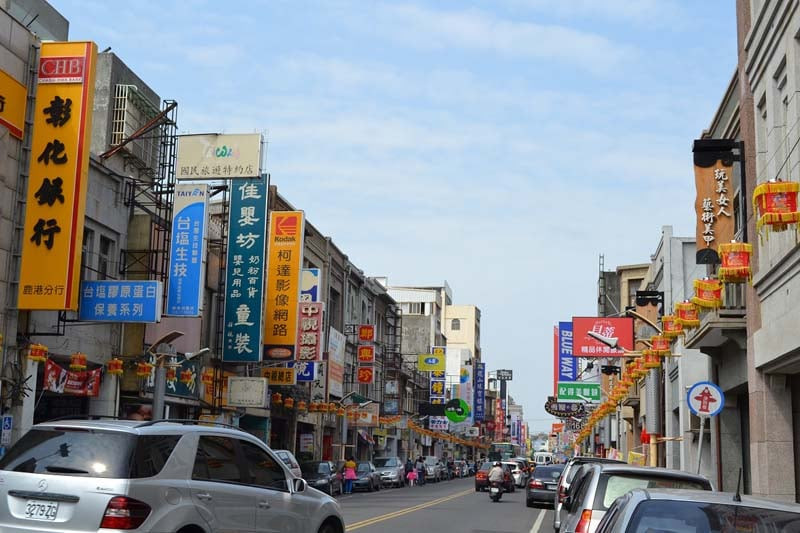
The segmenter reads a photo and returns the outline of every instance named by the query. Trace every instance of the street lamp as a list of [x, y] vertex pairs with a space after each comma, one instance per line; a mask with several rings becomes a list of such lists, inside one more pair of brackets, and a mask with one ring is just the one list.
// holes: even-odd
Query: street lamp
[[[159, 353], [158, 350], [160, 346], [171, 343], [185, 334], [179, 331], [171, 331], [160, 338], [149, 347], [146, 353], [155, 358], [155, 368], [153, 398], [153, 420], [164, 419], [164, 413], [166, 389], [166, 375], [167, 367], [177, 367], [181, 365], [177, 362], [177, 354], [166, 352]], [[211, 352], [210, 348], [205, 347], [195, 352], [188, 352], [182, 355], [186, 361]], [[169, 358], [169, 363], [165, 360]]]

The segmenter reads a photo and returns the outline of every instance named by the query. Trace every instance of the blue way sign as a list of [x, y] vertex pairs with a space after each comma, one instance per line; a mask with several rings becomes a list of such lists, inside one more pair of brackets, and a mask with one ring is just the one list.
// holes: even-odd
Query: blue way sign
[[691, 412], [697, 416], [704, 417], [712, 417], [717, 415], [723, 409], [725, 402], [724, 393], [716, 384], [706, 381], [694, 383], [687, 393], [687, 403]]

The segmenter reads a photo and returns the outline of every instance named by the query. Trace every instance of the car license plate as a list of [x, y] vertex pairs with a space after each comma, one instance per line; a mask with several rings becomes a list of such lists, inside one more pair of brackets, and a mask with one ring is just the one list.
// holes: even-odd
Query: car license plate
[[546, 484], [546, 488], [549, 490], [554, 490], [555, 488], [555, 484]]
[[25, 517], [34, 520], [43, 520], [52, 521], [56, 519], [59, 503], [57, 502], [38, 500], [27, 500], [25, 508]]

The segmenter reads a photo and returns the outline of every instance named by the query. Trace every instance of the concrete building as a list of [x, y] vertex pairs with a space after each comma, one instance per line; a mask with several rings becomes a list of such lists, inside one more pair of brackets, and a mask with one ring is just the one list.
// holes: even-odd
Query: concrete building
[[444, 307], [443, 320], [444, 334], [447, 340], [446, 344], [447, 366], [446, 374], [448, 387], [458, 383], [461, 367], [469, 361], [474, 365], [481, 361], [480, 336], [480, 320], [481, 314], [480, 309], [472, 305], [448, 305]]

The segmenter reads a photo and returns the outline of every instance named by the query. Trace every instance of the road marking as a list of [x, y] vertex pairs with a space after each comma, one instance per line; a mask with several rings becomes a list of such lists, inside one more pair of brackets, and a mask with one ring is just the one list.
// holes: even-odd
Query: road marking
[[531, 529], [530, 528], [530, 533], [538, 533], [546, 513], [544, 509], [541, 509], [540, 512]]
[[383, 515], [363, 520], [346, 526], [348, 532], [377, 523], [404, 515], [448, 501], [466, 495], [475, 491], [471, 488], [467, 490], [411, 507]]

